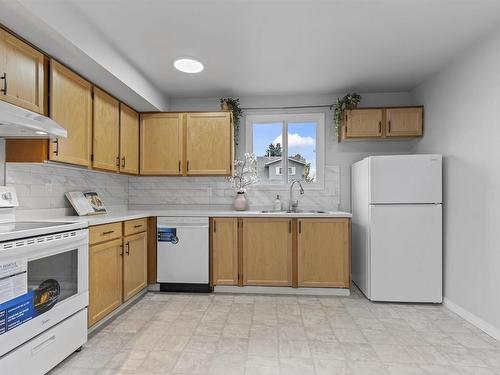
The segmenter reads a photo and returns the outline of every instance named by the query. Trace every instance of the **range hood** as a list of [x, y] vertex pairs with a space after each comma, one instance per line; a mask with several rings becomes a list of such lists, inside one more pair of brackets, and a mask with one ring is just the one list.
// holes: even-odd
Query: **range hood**
[[67, 131], [57, 123], [51, 119], [47, 117], [0, 100], [0, 137], [3, 138], [59, 138], [57, 137], [67, 138]]

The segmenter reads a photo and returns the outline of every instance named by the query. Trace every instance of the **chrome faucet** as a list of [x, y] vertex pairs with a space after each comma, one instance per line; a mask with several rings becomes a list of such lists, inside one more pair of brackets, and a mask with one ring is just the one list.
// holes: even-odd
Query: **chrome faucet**
[[291, 183], [289, 193], [289, 200], [288, 211], [291, 212], [297, 212], [298, 204], [298, 200], [294, 201], [293, 200], [293, 188], [295, 183], [298, 183], [300, 188], [300, 194], [302, 195], [304, 194], [304, 190], [300, 180], [293, 180]]

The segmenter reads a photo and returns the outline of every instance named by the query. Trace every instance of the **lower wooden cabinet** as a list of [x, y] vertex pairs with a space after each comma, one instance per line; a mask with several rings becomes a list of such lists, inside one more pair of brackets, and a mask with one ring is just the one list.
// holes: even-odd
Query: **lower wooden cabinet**
[[[120, 222], [89, 227], [89, 292], [88, 325], [92, 326], [142, 290], [147, 287], [147, 239], [146, 225], [147, 219], [140, 219]], [[131, 233], [122, 237], [122, 233]]]
[[212, 223], [212, 285], [238, 285], [238, 235], [237, 231], [238, 227], [238, 218], [213, 218]]
[[123, 301], [125, 302], [142, 290], [147, 287], [147, 235], [144, 231], [143, 233], [136, 234], [124, 237], [123, 242], [124, 251], [123, 262]]
[[122, 304], [122, 259], [123, 255], [122, 238], [91, 246], [89, 250], [89, 293], [88, 324], [90, 326], [103, 318]]
[[298, 219], [298, 226], [297, 247], [298, 287], [332, 287], [349, 288], [350, 282], [350, 252], [345, 250], [350, 248], [350, 228], [349, 219], [337, 218], [327, 219]]
[[350, 288], [350, 218], [322, 218], [213, 218], [211, 238], [212, 260], [212, 285], [267, 286]]
[[249, 218], [243, 220], [243, 285], [292, 286], [292, 219], [285, 219]]

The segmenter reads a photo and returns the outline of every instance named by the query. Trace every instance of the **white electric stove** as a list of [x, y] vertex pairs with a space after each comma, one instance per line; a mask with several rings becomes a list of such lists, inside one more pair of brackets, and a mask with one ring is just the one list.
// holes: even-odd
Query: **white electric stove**
[[14, 208], [19, 205], [14, 187], [0, 187], [0, 373], [45, 374], [87, 341], [88, 271], [88, 232], [86, 223], [78, 222], [32, 221], [15, 221]]

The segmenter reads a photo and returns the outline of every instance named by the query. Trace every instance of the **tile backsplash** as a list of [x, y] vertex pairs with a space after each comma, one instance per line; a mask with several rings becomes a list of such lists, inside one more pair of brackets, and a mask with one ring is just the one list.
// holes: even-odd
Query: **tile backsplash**
[[19, 209], [58, 209], [71, 207], [63, 193], [70, 191], [77, 191], [96, 190], [107, 206], [127, 205], [128, 199], [128, 176], [89, 170], [48, 163], [44, 164], [26, 163], [6, 163], [6, 185], [16, 187], [20, 205]]
[[[7, 163], [6, 172], [6, 184], [17, 188], [20, 204], [19, 209], [58, 209], [71, 207], [63, 194], [68, 191], [96, 190], [107, 206], [127, 206], [131, 209], [180, 209], [184, 208], [209, 209], [231, 209], [235, 194], [228, 181], [221, 177], [144, 177], [120, 175], [64, 166], [50, 163], [43, 164], [27, 163]], [[337, 210], [340, 202], [340, 171], [338, 166], [325, 166], [325, 185], [319, 189], [307, 190], [301, 197], [296, 190], [294, 195], [299, 197], [299, 206], [304, 209], [316, 209]], [[271, 209], [276, 194], [279, 194], [284, 208], [288, 202], [288, 187], [278, 188], [254, 185], [248, 188], [247, 193], [250, 209]]]

